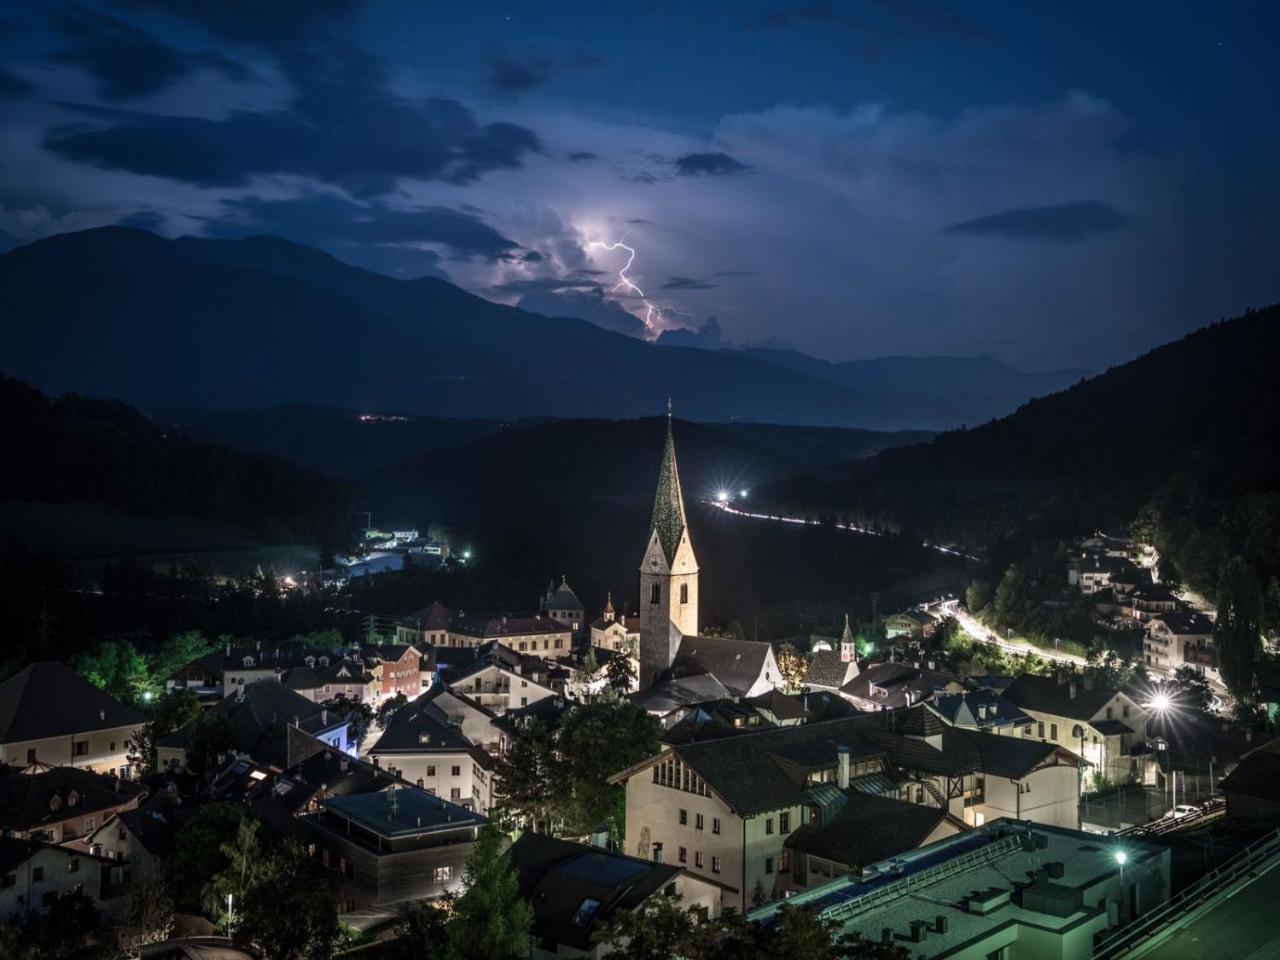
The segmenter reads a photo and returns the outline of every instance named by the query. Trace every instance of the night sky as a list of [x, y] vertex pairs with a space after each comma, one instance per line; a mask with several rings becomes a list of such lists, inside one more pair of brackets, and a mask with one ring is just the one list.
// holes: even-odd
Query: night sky
[[[269, 232], [320, 246], [351, 262], [399, 276], [440, 275], [484, 296], [548, 313], [575, 314], [638, 336], [679, 325], [700, 330], [704, 344], [782, 344], [835, 360], [894, 354], [990, 354], [1028, 369], [1075, 366], [1099, 369], [1216, 319], [1280, 299], [1280, 55], [1280, 3], [955, 3], [926, 0], [865, 0], [853, 3], [439, 3], [339, 0], [88, 0], [0, 6], [0, 250], [58, 232], [116, 223], [219, 238]], [[646, 296], [611, 289], [628, 253], [599, 246], [622, 240], [637, 251], [630, 275]]]

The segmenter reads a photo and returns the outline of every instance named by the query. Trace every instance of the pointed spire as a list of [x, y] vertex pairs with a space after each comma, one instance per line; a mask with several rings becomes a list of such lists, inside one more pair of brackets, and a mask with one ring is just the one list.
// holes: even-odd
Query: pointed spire
[[668, 426], [664, 453], [659, 475], [652, 520], [652, 528], [657, 534], [668, 564], [673, 562], [676, 550], [687, 523], [674, 446], [672, 422], [669, 401], [668, 414]]
[[845, 613], [845, 619], [844, 628], [841, 639], [842, 643], [854, 643], [854, 638], [851, 629], [849, 617], [849, 613]]

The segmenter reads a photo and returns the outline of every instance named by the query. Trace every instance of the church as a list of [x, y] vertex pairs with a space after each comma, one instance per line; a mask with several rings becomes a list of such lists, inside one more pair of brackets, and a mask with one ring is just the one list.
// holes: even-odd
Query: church
[[665, 446], [659, 473], [650, 533], [640, 568], [639, 659], [639, 703], [649, 712], [664, 716], [683, 705], [725, 698], [751, 697], [772, 689], [780, 683], [779, 671], [770, 644], [698, 635], [699, 568], [692, 545], [675, 452], [672, 417], [668, 411]]

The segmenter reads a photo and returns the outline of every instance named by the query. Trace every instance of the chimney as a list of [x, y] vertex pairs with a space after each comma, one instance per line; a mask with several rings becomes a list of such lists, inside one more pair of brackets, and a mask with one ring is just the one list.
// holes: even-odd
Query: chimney
[[840, 790], [847, 790], [849, 786], [850, 772], [849, 749], [847, 745], [842, 744], [837, 746], [837, 783]]
[[328, 723], [328, 712], [326, 707], [322, 707], [321, 717], [322, 725]]
[[231, 646], [230, 639], [228, 639], [225, 646], [225, 656], [229, 658], [231, 654]]
[[100, 722], [105, 722], [105, 709], [99, 709], [99, 718]]
[[913, 706], [914, 694], [912, 690], [909, 689], [905, 691], [906, 706], [909, 707]]
[[1071, 679], [1068, 683], [1068, 695], [1069, 699], [1075, 699], [1077, 691], [1077, 683], [1075, 679]]

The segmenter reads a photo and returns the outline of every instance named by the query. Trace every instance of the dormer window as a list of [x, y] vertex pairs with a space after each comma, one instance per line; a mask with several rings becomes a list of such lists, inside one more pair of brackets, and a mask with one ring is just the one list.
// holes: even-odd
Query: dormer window
[[50, 810], [55, 812], [61, 809], [62, 805], [62, 798], [55, 794], [50, 798], [49, 803]]
[[69, 807], [75, 807], [78, 803], [79, 798], [78, 794], [75, 790], [71, 790], [68, 796], [67, 803]]
[[329, 667], [329, 658], [326, 656], [321, 656], [319, 660], [321, 667]]
[[253, 667], [255, 662], [253, 656], [245, 656], [243, 659], [243, 663], [244, 667], [249, 668]]
[[309, 655], [304, 658], [305, 665], [309, 668], [314, 668], [316, 664], [316, 657]]

